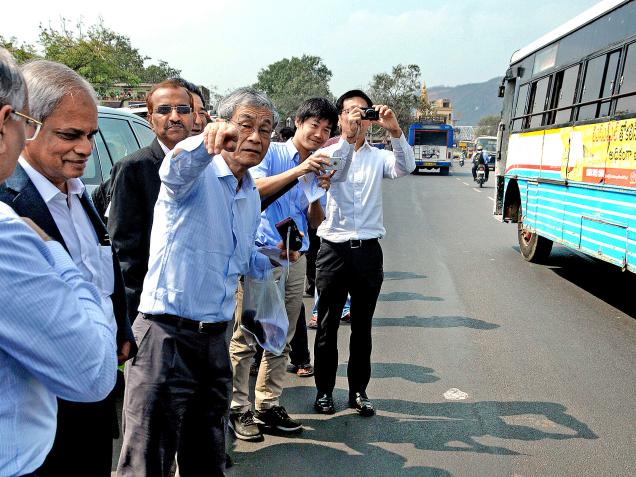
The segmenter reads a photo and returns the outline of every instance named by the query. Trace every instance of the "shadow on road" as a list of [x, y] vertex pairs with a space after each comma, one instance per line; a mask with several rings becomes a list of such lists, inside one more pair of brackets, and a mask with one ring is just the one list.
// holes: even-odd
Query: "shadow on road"
[[461, 316], [430, 316], [426, 317], [414, 316], [406, 316], [404, 317], [373, 317], [373, 327], [391, 327], [396, 326], [400, 327], [433, 328], [446, 328], [463, 327], [484, 330], [498, 329], [500, 325], [477, 319]]
[[394, 271], [385, 272], [384, 273], [384, 281], [397, 280], [414, 279], [427, 278], [426, 275], [422, 275], [417, 273], [410, 272]]
[[234, 454], [236, 459], [232, 468], [226, 471], [227, 477], [271, 477], [275, 476], [296, 477], [382, 476], [413, 477], [452, 477], [451, 473], [439, 468], [416, 466], [404, 467], [408, 460], [399, 455], [375, 446], [369, 454], [363, 454], [312, 443], [287, 443], [268, 446], [252, 453]]
[[[636, 302], [633, 298], [633, 294], [636, 289], [636, 275], [630, 272], [623, 272], [619, 267], [591, 257], [583, 255], [561, 246], [555, 245], [553, 251], [544, 264], [556, 274], [633, 318], [636, 318]], [[518, 247], [512, 247], [518, 251]]]
[[[494, 438], [515, 441], [513, 445], [518, 449], [520, 441], [594, 439], [599, 438], [587, 425], [567, 413], [567, 408], [559, 403], [532, 401], [497, 401], [428, 403], [412, 402], [396, 399], [373, 400], [380, 414], [368, 419], [361, 418], [351, 411], [340, 412], [334, 416], [303, 419], [304, 431], [290, 442], [266, 447], [253, 452], [235, 452], [236, 474], [232, 468], [228, 475], [352, 475], [377, 475], [406, 476], [423, 475], [442, 476], [451, 475], [440, 468], [412, 467], [426, 458], [416, 451], [446, 451], [501, 455], [523, 455], [523, 453], [503, 445], [490, 445], [480, 442], [480, 437], [490, 441]], [[309, 414], [315, 390], [311, 386], [286, 389], [295, 397], [287, 402], [300, 404], [305, 399], [303, 407]], [[338, 409], [342, 409], [346, 391], [337, 389], [335, 395]], [[414, 459], [405, 468], [407, 457]]]
[[[406, 363], [372, 363], [371, 378], [392, 378], [396, 377], [404, 379], [411, 382], [423, 384], [437, 382], [440, 378], [434, 375], [435, 371], [431, 368], [424, 367], [417, 365]], [[338, 367], [337, 375], [343, 377], [347, 376], [347, 364], [340, 364]]]
[[444, 301], [441, 297], [430, 296], [426, 296], [419, 293], [407, 292], [391, 292], [389, 293], [383, 293], [379, 295], [378, 301], [409, 301], [413, 300], [428, 301]]

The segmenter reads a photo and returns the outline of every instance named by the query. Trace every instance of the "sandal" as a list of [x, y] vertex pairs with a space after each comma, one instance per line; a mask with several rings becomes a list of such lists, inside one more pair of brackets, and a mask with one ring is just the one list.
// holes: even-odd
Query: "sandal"
[[312, 365], [308, 364], [297, 368], [296, 372], [297, 376], [302, 377], [310, 377], [314, 375], [314, 369]]

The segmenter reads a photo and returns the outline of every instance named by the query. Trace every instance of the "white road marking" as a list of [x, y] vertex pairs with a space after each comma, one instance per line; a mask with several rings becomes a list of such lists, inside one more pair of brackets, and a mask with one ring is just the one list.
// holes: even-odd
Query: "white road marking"
[[480, 190], [481, 189], [473, 188], [473, 190], [479, 193], [483, 192]]
[[489, 199], [490, 200], [494, 202], [496, 200], [492, 197], [488, 197]]
[[464, 400], [468, 398], [468, 394], [456, 388], [451, 388], [443, 394], [444, 398], [451, 401]]
[[463, 181], [462, 182], [463, 184], [467, 186], [469, 186], [469, 184]]

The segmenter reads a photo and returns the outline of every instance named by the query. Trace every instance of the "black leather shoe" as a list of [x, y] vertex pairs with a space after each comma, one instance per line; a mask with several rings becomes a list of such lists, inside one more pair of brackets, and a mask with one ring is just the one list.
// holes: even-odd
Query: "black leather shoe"
[[325, 414], [335, 414], [335, 408], [333, 398], [330, 394], [323, 394], [318, 396], [314, 404], [314, 408], [318, 413]]
[[356, 392], [355, 394], [349, 396], [349, 403], [350, 407], [356, 410], [361, 416], [365, 417], [369, 417], [375, 415], [375, 410], [371, 402], [368, 398], [365, 393]]

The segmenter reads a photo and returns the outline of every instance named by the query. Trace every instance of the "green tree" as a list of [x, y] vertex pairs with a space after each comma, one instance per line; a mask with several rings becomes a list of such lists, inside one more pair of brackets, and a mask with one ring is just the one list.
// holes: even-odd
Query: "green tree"
[[287, 117], [293, 118], [299, 104], [306, 99], [313, 97], [326, 97], [334, 100], [328, 85], [333, 73], [326, 67], [320, 57], [304, 55], [300, 58], [294, 57], [276, 62], [259, 71], [254, 87], [266, 93], [273, 102], [283, 121]]
[[[392, 73], [380, 73], [373, 76], [369, 89], [370, 98], [377, 104], [386, 104], [393, 110], [403, 131], [407, 131], [409, 127], [415, 120], [417, 110], [427, 112], [431, 110], [430, 104], [422, 101], [420, 94], [421, 82], [421, 72], [419, 66], [414, 64], [406, 65], [398, 64], [392, 68]], [[378, 134], [374, 129], [371, 134]]]
[[141, 82], [159, 82], [169, 77], [180, 75], [180, 70], [173, 68], [165, 61], [159, 60], [158, 64], [152, 64], [146, 67], [145, 62], [151, 58], [141, 54], [138, 49], [133, 47], [129, 38], [106, 27], [100, 17], [97, 23], [86, 28], [80, 20], [73, 29], [68, 26], [68, 20], [62, 19], [59, 27], [40, 25], [39, 43], [43, 50], [45, 58], [65, 64], [76, 71], [90, 82], [100, 95], [112, 93], [114, 84], [121, 83], [128, 85], [135, 85]]
[[172, 67], [164, 60], [160, 60], [158, 65], [151, 64], [143, 70], [142, 69], [140, 76], [141, 82], [150, 83], [158, 83], [166, 79], [180, 75], [181, 71]]
[[10, 52], [18, 63], [22, 63], [31, 59], [39, 57], [34, 46], [30, 44], [24, 43], [19, 44], [17, 38], [13, 37], [6, 39], [0, 34], [0, 46], [4, 48]]
[[140, 75], [144, 68], [144, 61], [149, 57], [142, 56], [137, 49], [133, 48], [128, 37], [117, 33], [107, 28], [100, 19], [97, 24], [91, 26], [85, 31], [81, 22], [76, 25], [76, 32], [67, 27], [67, 20], [62, 19], [60, 28], [40, 26], [39, 42], [43, 48], [45, 58], [65, 64], [76, 71], [90, 82], [101, 95], [115, 83], [124, 83], [133, 85], [140, 82]]
[[496, 136], [497, 134], [500, 117], [498, 116], [486, 116], [481, 118], [478, 122], [475, 134], [478, 136]]

